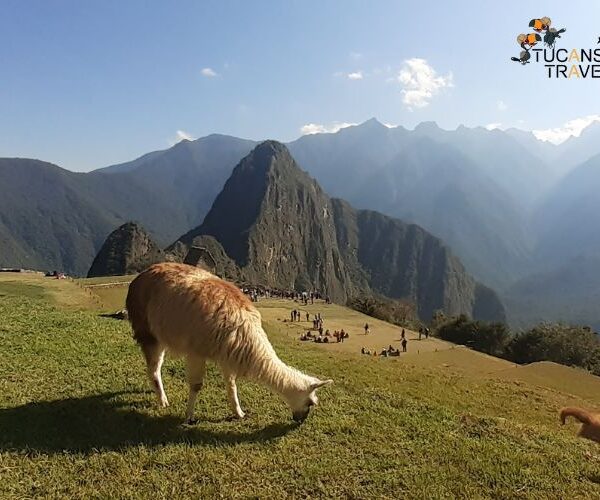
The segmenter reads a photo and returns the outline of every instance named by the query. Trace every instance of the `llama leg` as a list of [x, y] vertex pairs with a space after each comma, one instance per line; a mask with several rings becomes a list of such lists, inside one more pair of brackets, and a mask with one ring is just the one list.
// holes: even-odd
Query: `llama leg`
[[161, 376], [161, 369], [164, 358], [165, 350], [161, 345], [156, 342], [151, 342], [142, 345], [142, 349], [146, 358], [148, 375], [153, 389], [157, 395], [161, 406], [166, 407], [169, 405], [167, 397], [165, 393]]
[[203, 388], [203, 382], [206, 370], [206, 360], [203, 358], [188, 356], [186, 362], [186, 374], [189, 387], [189, 394], [186, 415], [186, 422], [190, 424], [194, 422], [193, 418], [195, 405], [198, 393]]
[[245, 416], [245, 414], [241, 408], [239, 402], [237, 391], [236, 376], [232, 374], [226, 375], [227, 383], [228, 396], [231, 408], [236, 418], [243, 419]]

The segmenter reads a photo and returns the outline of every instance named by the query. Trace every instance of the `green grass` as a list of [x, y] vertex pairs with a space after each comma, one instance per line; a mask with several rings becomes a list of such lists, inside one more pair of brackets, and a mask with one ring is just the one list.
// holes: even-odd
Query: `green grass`
[[143, 361], [126, 322], [99, 317], [96, 312], [60, 309], [40, 296], [18, 297], [7, 295], [0, 298], [0, 347], [0, 498], [58, 497], [137, 498], [222, 497], [491, 498], [600, 498], [600, 452], [595, 444], [574, 438], [574, 427], [559, 428], [555, 412], [566, 401], [587, 405], [595, 403], [521, 382], [488, 378], [456, 369], [321, 350], [317, 345], [299, 344], [280, 321], [268, 322], [267, 330], [282, 359], [314, 375], [335, 378], [335, 384], [320, 391], [321, 404], [301, 427], [292, 423], [286, 406], [266, 389], [249, 382], [240, 383], [240, 398], [251, 417], [241, 422], [229, 421], [224, 384], [218, 371], [212, 366], [196, 412], [201, 422], [193, 427], [182, 426], [186, 393], [183, 362], [169, 358], [162, 369], [171, 408], [159, 409], [147, 385]]
[[43, 286], [39, 285], [35, 285], [19, 282], [21, 281], [0, 281], [0, 298], [9, 296], [16, 297], [43, 298], [47, 297], [47, 293]]
[[99, 298], [103, 310], [108, 311], [117, 311], [125, 308], [125, 300], [128, 288], [127, 286], [113, 286], [109, 287], [101, 287], [89, 289], [93, 294]]

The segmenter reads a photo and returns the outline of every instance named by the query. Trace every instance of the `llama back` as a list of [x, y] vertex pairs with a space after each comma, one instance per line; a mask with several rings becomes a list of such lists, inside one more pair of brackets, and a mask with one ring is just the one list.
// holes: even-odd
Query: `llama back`
[[250, 359], [256, 352], [273, 351], [261, 326], [260, 314], [245, 295], [234, 285], [218, 278], [207, 271], [183, 264], [164, 263], [153, 265], [142, 273], [131, 283], [127, 299], [127, 306], [135, 337], [138, 342], [142, 342], [149, 336], [159, 342], [175, 355], [186, 355], [191, 354], [228, 364]]

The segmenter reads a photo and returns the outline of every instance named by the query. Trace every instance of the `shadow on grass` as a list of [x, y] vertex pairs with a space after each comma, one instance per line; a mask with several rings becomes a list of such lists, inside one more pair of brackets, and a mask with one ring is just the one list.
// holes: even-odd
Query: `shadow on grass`
[[249, 442], [267, 442], [282, 436], [298, 426], [292, 423], [273, 424], [264, 428], [245, 431], [237, 429], [209, 429], [205, 427], [210, 421], [200, 422], [198, 426], [186, 427], [181, 425], [183, 418], [172, 415], [159, 416], [140, 413], [137, 403], [119, 397], [131, 392], [115, 392], [95, 396], [31, 403], [14, 408], [0, 409], [0, 451], [15, 450], [19, 451], [52, 453], [73, 452], [87, 453], [98, 450], [118, 450], [139, 445], [151, 446], [178, 443], [220, 446], [229, 446]]

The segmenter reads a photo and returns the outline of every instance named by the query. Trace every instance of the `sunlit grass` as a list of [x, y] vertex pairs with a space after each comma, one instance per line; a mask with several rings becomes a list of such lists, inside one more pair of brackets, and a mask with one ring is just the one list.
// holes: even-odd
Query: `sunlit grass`
[[250, 381], [240, 383], [240, 399], [251, 416], [242, 422], [229, 421], [224, 385], [219, 372], [212, 366], [197, 410], [198, 426], [182, 427], [186, 390], [183, 363], [169, 358], [162, 372], [172, 407], [160, 410], [148, 388], [143, 361], [126, 322], [98, 317], [96, 312], [59, 309], [36, 294], [29, 297], [0, 296], [0, 347], [0, 497], [207, 497], [316, 497], [323, 496], [413, 498], [460, 497], [594, 498], [600, 496], [600, 453], [596, 444], [575, 439], [573, 428], [559, 429], [555, 411], [564, 403], [564, 395], [521, 383], [487, 378], [461, 370], [326, 351], [315, 345], [299, 344], [280, 321], [270, 321], [266, 328], [283, 360], [310, 373], [335, 379], [335, 384], [321, 391], [321, 404], [301, 427], [293, 424], [282, 400]]

